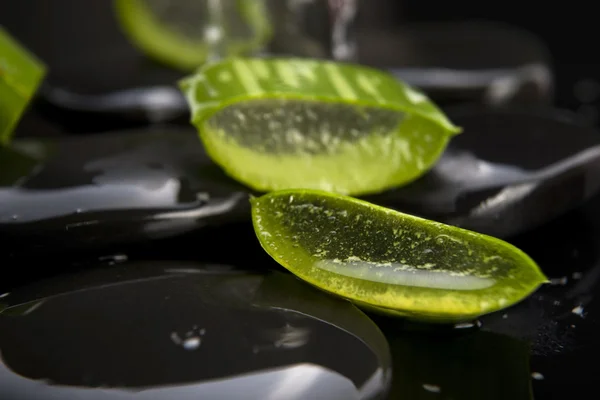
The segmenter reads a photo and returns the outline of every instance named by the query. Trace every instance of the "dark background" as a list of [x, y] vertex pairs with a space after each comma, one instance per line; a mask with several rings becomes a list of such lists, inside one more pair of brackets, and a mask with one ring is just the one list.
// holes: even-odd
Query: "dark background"
[[[463, 0], [430, 2], [415, 0], [397, 1], [393, 0], [369, 1], [370, 14], [391, 26], [403, 21], [418, 22], [478, 20], [503, 22], [525, 29], [539, 37], [549, 49], [556, 81], [556, 105], [576, 110], [582, 105], [576, 98], [573, 92], [573, 85], [584, 79], [597, 80], [600, 76], [598, 65], [598, 52], [594, 47], [595, 38], [599, 36], [600, 28], [592, 3], [578, 0], [565, 2], [544, 2], [532, 0], [512, 1], [473, 1]], [[383, 3], [387, 3], [392, 11], [388, 13]]]
[[[583, 79], [598, 79], [600, 74], [597, 61], [596, 39], [600, 29], [598, 25], [594, 2], [574, 1], [555, 3], [530, 0], [516, 1], [475, 2], [462, 0], [433, 2], [418, 0], [362, 0], [359, 26], [382, 29], [393, 28], [409, 22], [425, 22], [477, 20], [504, 22], [532, 32], [545, 42], [550, 51], [556, 76], [556, 105], [576, 110], [580, 105], [573, 93], [574, 84]], [[111, 16], [110, 0], [5, 0], [0, 2], [0, 22], [57, 71], [50, 71], [50, 77], [59, 74], [79, 82], [84, 80], [77, 77], [86, 61], [112, 69], [120, 54], [110, 53], [111, 43], [123, 40]], [[126, 86], [126, 82], [118, 82], [118, 77], [112, 76], [114, 86], [120, 84]], [[128, 66], [124, 65], [122, 77], [126, 79]], [[95, 79], [103, 80], [99, 75]]]

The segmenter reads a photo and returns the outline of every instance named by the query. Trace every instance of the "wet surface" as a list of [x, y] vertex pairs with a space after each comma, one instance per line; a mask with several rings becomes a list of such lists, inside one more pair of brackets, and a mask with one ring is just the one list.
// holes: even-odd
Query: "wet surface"
[[2, 160], [11, 163], [1, 170], [2, 180], [0, 216], [6, 233], [14, 237], [30, 237], [29, 246], [50, 241], [45, 245], [76, 247], [168, 236], [189, 231], [203, 226], [240, 218], [240, 210], [248, 209], [246, 189], [227, 177], [204, 155], [198, 139], [192, 130], [162, 130], [158, 132], [145, 131], [123, 134], [106, 134], [83, 138], [68, 138], [56, 141], [24, 142], [13, 149], [2, 149]]
[[0, 313], [0, 391], [3, 399], [18, 399], [26, 392], [31, 399], [78, 398], [84, 399], [159, 398], [219, 398], [227, 393], [245, 393], [251, 398], [306, 398], [365, 399], [380, 398], [389, 383], [390, 358], [386, 341], [376, 325], [349, 303], [332, 298], [281, 272], [237, 269], [228, 266], [181, 262], [136, 262], [90, 270], [13, 290], [1, 299], [6, 308]]
[[537, 226], [577, 206], [597, 192], [600, 184], [600, 134], [596, 129], [580, 124], [574, 114], [563, 110], [535, 109], [531, 111], [510, 109], [489, 110], [464, 107], [455, 107], [448, 110], [452, 121], [465, 129], [451, 141], [447, 150], [431, 172], [409, 186], [385, 193], [369, 199], [386, 204], [392, 203], [400, 210], [496, 236], [507, 237]]
[[554, 83], [551, 58], [546, 45], [532, 33], [505, 23], [486, 21], [439, 22], [405, 23], [387, 27], [379, 26], [357, 34], [359, 58], [364, 63], [380, 68], [387, 68], [398, 77], [423, 89], [439, 104], [455, 102], [471, 102], [493, 107], [509, 104], [549, 104], [552, 100]]
[[[267, 272], [281, 269], [261, 251], [252, 230], [239, 226], [155, 242], [145, 248], [133, 248], [123, 253], [104, 257], [100, 267], [94, 262], [63, 263], [79, 272], [19, 287], [16, 277], [2, 283], [2, 291], [10, 292], [0, 300], [10, 307], [0, 315], [0, 350], [12, 384], [16, 384], [14, 372], [30, 379], [51, 379], [51, 383], [37, 383], [41, 400], [59, 386], [108, 386], [119, 392], [171, 384], [180, 388], [224, 371], [220, 355], [205, 356], [210, 365], [181, 358], [208, 348], [230, 351], [222, 339], [211, 343], [209, 334], [215, 330], [231, 341], [231, 351], [247, 352], [257, 345], [269, 354], [281, 354], [281, 358], [266, 357], [263, 361], [273, 367], [276, 359], [287, 365], [314, 355], [305, 348], [316, 345], [322, 365], [345, 376], [353, 376], [366, 365], [350, 365], [350, 358], [385, 353], [384, 347], [368, 320], [346, 309], [333, 297], [322, 295], [285, 272]], [[595, 197], [589, 204], [537, 229], [510, 240], [533, 257], [552, 281], [529, 298], [508, 309], [456, 326], [432, 326], [368, 314], [387, 337], [393, 362], [393, 376], [389, 398], [427, 399], [439, 391], [443, 398], [480, 399], [547, 399], [560, 395], [580, 397], [594, 389], [597, 370], [592, 365], [600, 355], [600, 345], [594, 342], [599, 328], [597, 302], [600, 231], [599, 197]], [[303, 333], [286, 329], [286, 322], [295, 327], [319, 330], [319, 341], [291, 350], [295, 357], [285, 358], [286, 351], [274, 349], [274, 342], [295, 344]], [[3, 269], [41, 276], [47, 266], [38, 260], [25, 270], [22, 263], [2, 261]], [[323, 326], [308, 317], [316, 318], [355, 334], [371, 347], [359, 354], [362, 345], [335, 328]], [[354, 353], [334, 354], [346, 341]], [[213, 243], [212, 249], [193, 251], [199, 243]], [[224, 253], [220, 247], [235, 242], [236, 251]], [[265, 306], [292, 311], [280, 312], [265, 311]], [[121, 398], [103, 388], [107, 399]], [[212, 259], [223, 264], [243, 267], [213, 266]], [[190, 260], [207, 260], [209, 267]], [[123, 367], [115, 368], [115, 360], [121, 360]], [[165, 261], [142, 262], [142, 258]], [[167, 261], [175, 256], [183, 261]], [[162, 367], [148, 359], [165, 363]], [[249, 312], [249, 304], [258, 309]], [[340, 384], [338, 393], [346, 393]]]
[[[11, 241], [26, 239], [27, 253], [32, 245], [40, 250], [84, 246], [89, 247], [174, 236], [204, 227], [249, 220], [248, 189], [230, 178], [206, 156], [193, 128], [163, 127], [159, 128], [47, 139], [16, 139], [12, 149], [0, 148], [0, 235]], [[400, 210], [501, 237], [508, 237], [539, 225], [580, 204], [600, 188], [600, 135], [595, 129], [577, 124], [567, 112], [484, 111], [465, 107], [449, 112], [453, 120], [464, 128], [464, 132], [453, 139], [448, 149], [432, 171], [410, 185], [366, 198], [371, 201]], [[13, 247], [15, 253], [24, 242], [16, 242]]]

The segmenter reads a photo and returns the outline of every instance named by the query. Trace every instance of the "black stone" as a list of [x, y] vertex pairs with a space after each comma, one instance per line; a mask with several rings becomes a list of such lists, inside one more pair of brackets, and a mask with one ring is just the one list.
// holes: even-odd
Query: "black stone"
[[453, 138], [446, 152], [430, 172], [410, 185], [368, 198], [375, 202], [392, 206], [397, 209], [495, 236], [506, 238], [538, 226], [583, 203], [597, 192], [600, 186], [600, 131], [577, 122], [577, 118], [571, 112], [548, 109], [515, 110], [505, 108], [494, 110], [465, 107], [455, 107], [448, 110], [450, 118], [465, 129], [463, 133]]
[[[25, 245], [25, 252], [95, 247], [111, 244], [170, 237], [213, 226], [249, 221], [249, 189], [230, 178], [206, 156], [193, 128], [162, 127], [153, 129], [103, 133], [81, 137], [71, 136], [48, 139], [16, 139], [12, 148], [0, 148], [0, 235], [14, 253]], [[555, 111], [542, 112], [468, 109], [449, 110], [450, 117], [465, 130], [454, 138], [442, 158], [430, 172], [410, 185], [368, 197], [370, 201], [410, 213], [501, 237], [508, 237], [537, 226], [582, 203], [597, 191], [600, 183], [600, 134], [594, 129], [578, 125], [568, 114]]]
[[[528, 30], [498, 21], [425, 21], [417, 22], [410, 20], [388, 25], [374, 24], [363, 29], [357, 35], [358, 57], [361, 63], [388, 70], [401, 79], [423, 90], [438, 104], [467, 103], [483, 104], [490, 106], [550, 104], [553, 99], [554, 79], [550, 54], [546, 44]], [[382, 7], [380, 12], [388, 8]]]
[[94, 269], [74, 275], [66, 275], [13, 290], [1, 299], [5, 308], [0, 313], [0, 399], [130, 399], [198, 398], [207, 399], [237, 398], [260, 399], [377, 399], [386, 392], [390, 377], [390, 357], [387, 342], [375, 324], [348, 302], [331, 297], [301, 282], [291, 275], [276, 271], [236, 269], [232, 267], [184, 262], [132, 262], [108, 268]]

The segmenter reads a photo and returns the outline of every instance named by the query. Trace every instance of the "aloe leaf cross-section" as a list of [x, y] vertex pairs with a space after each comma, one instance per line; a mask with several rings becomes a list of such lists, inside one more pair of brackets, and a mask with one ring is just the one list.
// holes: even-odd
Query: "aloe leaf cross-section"
[[268, 191], [295, 188], [319, 189], [350, 195], [370, 194], [411, 182], [431, 168], [441, 155], [451, 137], [460, 132], [460, 128], [452, 124], [438, 107], [422, 93], [405, 84], [386, 72], [362, 66], [330, 61], [293, 58], [231, 58], [202, 67], [197, 73], [182, 80], [180, 84], [191, 108], [192, 120], [210, 157], [235, 179], [258, 191]]
[[416, 319], [444, 322], [464, 321], [511, 306], [527, 297], [548, 280], [533, 260], [521, 250], [508, 243], [496, 238], [402, 213], [349, 197], [316, 190], [283, 190], [251, 199], [253, 224], [261, 245], [274, 260], [303, 280], [326, 291], [343, 297], [367, 309]]

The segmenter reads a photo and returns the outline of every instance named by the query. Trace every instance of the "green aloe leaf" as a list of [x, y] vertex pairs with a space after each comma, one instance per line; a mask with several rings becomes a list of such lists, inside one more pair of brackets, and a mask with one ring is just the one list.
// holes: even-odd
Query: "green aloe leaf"
[[46, 72], [45, 66], [32, 54], [13, 38], [0, 25], [0, 144], [5, 144], [10, 141], [15, 127], [39, 86]]
[[251, 200], [253, 224], [259, 241], [268, 254], [284, 267], [305, 281], [324, 290], [346, 298], [365, 308], [380, 312], [425, 320], [452, 322], [470, 319], [505, 308], [525, 298], [547, 280], [534, 261], [519, 249], [499, 239], [402, 213], [349, 197], [313, 190], [288, 190], [273, 192]]
[[208, 153], [230, 176], [259, 191], [299, 188], [319, 189], [354, 195], [373, 193], [410, 182], [426, 172], [439, 158], [451, 137], [460, 132], [426, 96], [384, 72], [358, 65], [306, 59], [264, 59], [233, 58], [207, 65], [180, 83], [192, 110], [192, 122], [197, 128]]
[[269, 41], [272, 35], [272, 28], [265, 0], [229, 0], [225, 1], [203, 0], [115, 0], [114, 4], [117, 18], [125, 34], [132, 44], [149, 56], [174, 68], [190, 71], [205, 63], [213, 55], [222, 56], [247, 54], [258, 50]]

